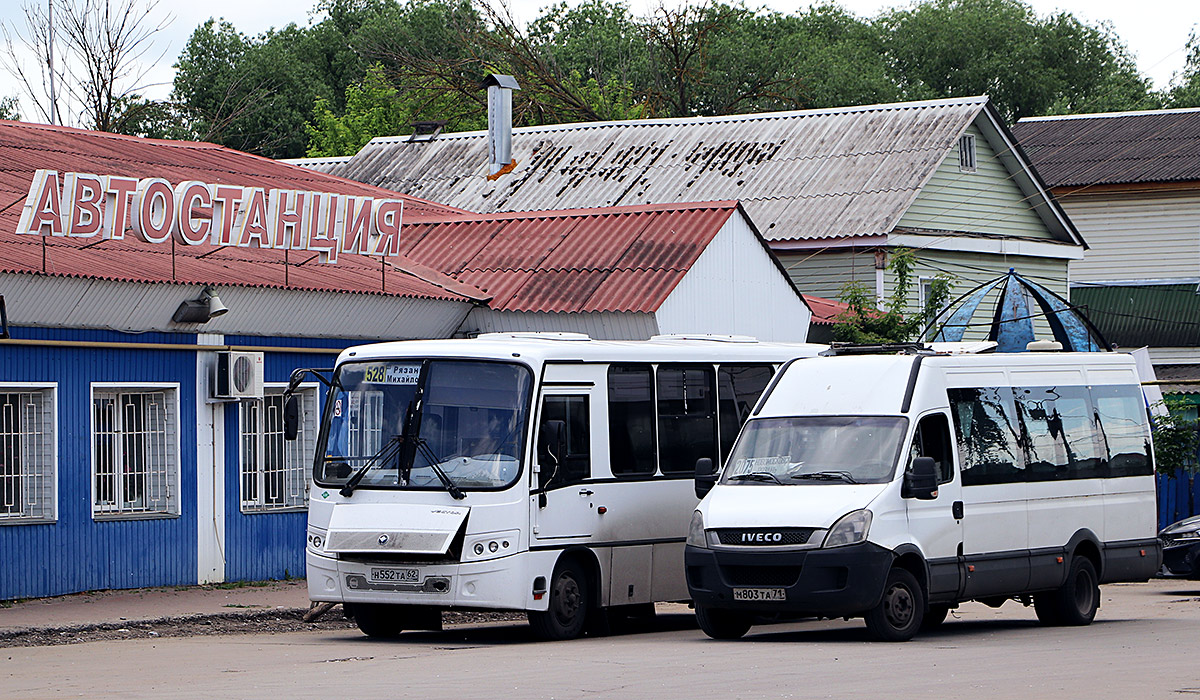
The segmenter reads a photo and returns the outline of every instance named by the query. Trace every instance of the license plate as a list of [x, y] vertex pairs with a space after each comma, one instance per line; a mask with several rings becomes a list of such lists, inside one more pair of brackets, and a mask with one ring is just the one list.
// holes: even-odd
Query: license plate
[[733, 588], [733, 599], [737, 601], [786, 601], [786, 596], [784, 588]]
[[370, 572], [370, 581], [376, 582], [420, 583], [420, 574], [419, 569], [411, 568], [372, 568]]

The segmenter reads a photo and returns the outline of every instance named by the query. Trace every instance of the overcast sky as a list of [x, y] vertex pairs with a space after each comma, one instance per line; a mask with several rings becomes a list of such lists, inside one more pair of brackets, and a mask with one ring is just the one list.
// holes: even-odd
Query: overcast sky
[[[1168, 86], [1173, 74], [1182, 68], [1186, 57], [1185, 46], [1189, 33], [1200, 25], [1200, 3], [1195, 0], [1028, 0], [1039, 15], [1068, 10], [1086, 23], [1110, 22], [1136, 59], [1141, 72], [1151, 77], [1157, 88]], [[316, 2], [289, 0], [208, 0], [204, 2], [162, 2], [154, 16], [174, 15], [173, 22], [158, 37], [154, 50], [147, 58], [157, 59], [148, 75], [143, 94], [161, 99], [169, 93], [174, 71], [172, 66], [193, 30], [210, 17], [223, 17], [243, 33], [252, 35], [293, 22], [303, 25], [312, 21], [311, 8]], [[910, 4], [881, 0], [840, 0], [839, 4], [859, 16], [872, 17], [884, 9]], [[25, 26], [21, 5], [30, 2], [44, 4], [48, 0], [0, 0], [0, 20], [24, 32]], [[549, 0], [508, 0], [514, 16], [524, 23], [536, 17], [540, 8], [552, 4]], [[810, 6], [809, 0], [768, 0], [764, 2], [746, 2], [749, 7], [765, 6], [786, 13]], [[0, 97], [17, 95], [20, 87], [6, 72], [0, 71]], [[634, 14], [645, 14], [659, 0], [629, 0]], [[36, 120], [31, 110], [22, 108], [25, 119]], [[670, 5], [678, 0], [665, 0]]]

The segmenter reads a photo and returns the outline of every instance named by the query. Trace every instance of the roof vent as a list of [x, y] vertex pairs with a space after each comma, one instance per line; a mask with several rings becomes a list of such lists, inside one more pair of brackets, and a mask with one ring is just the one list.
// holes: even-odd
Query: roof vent
[[520, 90], [518, 82], [510, 75], [490, 74], [481, 85], [487, 89], [488, 101], [488, 138], [489, 160], [488, 179], [495, 179], [513, 169], [516, 164], [511, 155], [512, 145], [512, 90]]
[[407, 142], [426, 142], [434, 140], [441, 132], [446, 124], [445, 120], [439, 121], [420, 121], [411, 123], [413, 131]]
[[758, 339], [752, 336], [736, 335], [704, 334], [662, 334], [652, 336], [649, 340], [656, 341], [705, 341], [729, 343], [757, 343]]
[[566, 332], [534, 331], [519, 331], [515, 332], [494, 332], [478, 334], [475, 338], [481, 340], [543, 340], [566, 341], [591, 341], [590, 337], [586, 333]]
[[1050, 340], [1037, 340], [1027, 343], [1026, 350], [1030, 352], [1050, 352], [1061, 351], [1063, 347], [1061, 342]]

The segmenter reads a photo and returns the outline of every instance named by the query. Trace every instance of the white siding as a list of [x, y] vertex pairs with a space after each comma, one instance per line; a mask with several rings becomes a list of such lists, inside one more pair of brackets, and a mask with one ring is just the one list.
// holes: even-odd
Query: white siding
[[[975, 135], [977, 171], [968, 173], [959, 170], [959, 145], [952, 147], [937, 170], [901, 218], [897, 227], [1029, 237], [1047, 239], [1054, 238], [1033, 208], [1038, 199], [1028, 199], [1013, 181], [1012, 176], [978, 128], [973, 124], [966, 133]], [[1090, 241], [1085, 233], [1083, 238]]]
[[1082, 282], [1200, 277], [1200, 193], [1084, 194], [1060, 196], [1059, 201], [1090, 246], [1083, 260], [1071, 262], [1071, 281]]
[[480, 307], [474, 309], [462, 325], [461, 334], [497, 332], [529, 332], [550, 331], [583, 333], [594, 339], [617, 340], [645, 340], [660, 332], [653, 315], [640, 313], [556, 313], [499, 311]]
[[807, 337], [811, 312], [772, 259], [770, 253], [759, 243], [744, 216], [736, 212], [726, 223], [656, 313], [661, 333], [699, 333], [749, 335], [765, 341], [785, 341], [804, 342]]

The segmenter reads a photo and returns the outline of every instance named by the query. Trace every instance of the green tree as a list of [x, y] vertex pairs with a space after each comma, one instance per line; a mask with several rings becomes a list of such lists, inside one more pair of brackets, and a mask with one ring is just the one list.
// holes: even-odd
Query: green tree
[[1186, 45], [1187, 57], [1184, 68], [1173, 77], [1171, 86], [1166, 92], [1166, 106], [1174, 108], [1200, 107], [1200, 35], [1194, 30], [1190, 35]]
[[987, 93], [1003, 116], [1011, 122], [1025, 116], [1069, 111], [1142, 108], [1156, 104], [1147, 78], [1138, 74], [1129, 53], [1108, 25], [1088, 26], [1066, 12], [1040, 19], [1023, 0], [930, 0], [906, 9], [892, 10], [881, 15], [874, 23], [884, 38], [886, 52], [907, 96], [957, 97]]
[[902, 343], [918, 340], [923, 330], [930, 327], [949, 299], [953, 278], [941, 272], [931, 280], [930, 290], [920, 314], [906, 314], [914, 279], [913, 270], [917, 259], [914, 250], [901, 248], [892, 252], [887, 266], [894, 278], [894, 285], [891, 293], [883, 302], [882, 308], [878, 308], [873, 291], [858, 282], [846, 283], [838, 298], [849, 307], [834, 321], [833, 336], [835, 341], [862, 344]]
[[20, 116], [18, 98], [11, 96], [0, 98], [0, 119], [16, 121], [20, 120]]
[[360, 84], [348, 86], [345, 93], [345, 109], [341, 116], [335, 115], [329, 98], [317, 97], [312, 121], [304, 126], [309, 138], [307, 155], [313, 157], [353, 155], [374, 137], [401, 133], [409, 125], [410, 117], [405, 104], [399, 99], [398, 92], [386, 79], [381, 68], [375, 66], [369, 70]]
[[1180, 470], [1195, 471], [1197, 464], [1197, 451], [1200, 447], [1200, 420], [1190, 415], [1195, 413], [1195, 409], [1179, 397], [1173, 396], [1165, 396], [1159, 407], [1165, 410], [1166, 414], [1154, 416], [1154, 448], [1157, 471], [1174, 477]]

